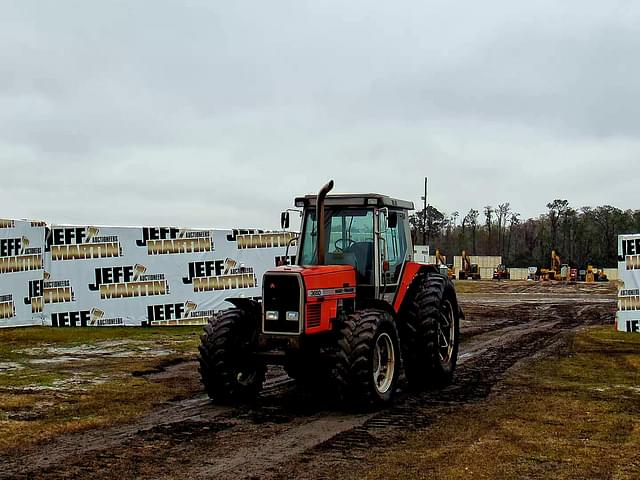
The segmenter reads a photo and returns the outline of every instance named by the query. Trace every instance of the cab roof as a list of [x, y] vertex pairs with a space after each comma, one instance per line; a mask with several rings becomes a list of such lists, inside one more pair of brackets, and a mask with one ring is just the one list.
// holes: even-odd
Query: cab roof
[[[384, 195], [372, 193], [346, 193], [342, 194], [327, 195], [325, 202], [325, 206], [366, 207], [376, 206], [377, 207], [386, 207], [407, 210], [413, 210], [414, 206], [413, 202], [397, 199]], [[301, 197], [296, 197], [295, 202], [295, 207], [315, 207], [317, 198], [317, 195], [306, 195]]]

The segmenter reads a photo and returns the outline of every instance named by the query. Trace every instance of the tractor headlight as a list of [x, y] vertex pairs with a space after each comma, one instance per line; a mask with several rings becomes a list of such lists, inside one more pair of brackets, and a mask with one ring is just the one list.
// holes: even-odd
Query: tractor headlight
[[286, 314], [286, 320], [289, 321], [296, 321], [296, 323], [299, 319], [299, 312], [295, 311], [287, 311]]
[[278, 319], [279, 318], [278, 311], [266, 311], [265, 314], [265, 319], [273, 321]]

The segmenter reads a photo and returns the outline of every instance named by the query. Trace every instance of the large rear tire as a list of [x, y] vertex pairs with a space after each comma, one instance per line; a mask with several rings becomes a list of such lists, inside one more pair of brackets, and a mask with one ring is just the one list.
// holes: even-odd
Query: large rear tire
[[364, 309], [348, 316], [343, 322], [339, 331], [338, 348], [334, 376], [345, 399], [354, 405], [379, 405], [391, 402], [395, 392], [400, 369], [400, 355], [398, 335], [394, 320], [388, 312], [375, 309]]
[[456, 366], [459, 344], [459, 315], [455, 307], [455, 293], [450, 280], [439, 274], [421, 274], [415, 278], [401, 313], [402, 321], [401, 338], [402, 338], [405, 372], [411, 389], [421, 390], [429, 386], [440, 386], [451, 383]]
[[225, 403], [236, 401], [247, 401], [256, 397], [261, 390], [265, 377], [265, 367], [254, 355], [258, 339], [258, 333], [257, 324], [248, 311], [240, 308], [232, 308], [219, 312], [210, 319], [204, 330], [199, 348], [199, 368], [202, 382], [209, 397], [216, 402]]

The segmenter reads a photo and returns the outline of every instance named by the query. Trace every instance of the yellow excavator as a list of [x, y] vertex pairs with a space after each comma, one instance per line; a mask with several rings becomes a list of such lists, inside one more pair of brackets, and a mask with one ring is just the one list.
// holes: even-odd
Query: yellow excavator
[[551, 269], [558, 274], [560, 273], [561, 265], [561, 259], [559, 255], [557, 254], [555, 250], [552, 250], [551, 255]]
[[[438, 248], [436, 248], [435, 256], [436, 258], [436, 265], [439, 267], [442, 274], [446, 274], [450, 279], [455, 279], [455, 272], [452, 265], [446, 263], [446, 256], [442, 255], [442, 254]], [[444, 272], [446, 268], [446, 273]]]
[[552, 280], [559, 279], [561, 271], [561, 261], [560, 257], [555, 250], [551, 250], [551, 266], [549, 269], [545, 268], [540, 269], [540, 280]]
[[464, 249], [462, 252], [462, 266], [457, 277], [461, 280], [471, 279], [472, 280], [480, 280], [481, 279], [479, 268], [477, 264], [472, 264], [470, 257]]

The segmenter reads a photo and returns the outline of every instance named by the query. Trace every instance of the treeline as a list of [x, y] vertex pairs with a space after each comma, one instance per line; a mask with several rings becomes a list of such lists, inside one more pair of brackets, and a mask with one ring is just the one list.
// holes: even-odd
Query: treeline
[[617, 235], [625, 233], [640, 233], [640, 210], [622, 210], [612, 206], [584, 207], [577, 209], [570, 206], [567, 200], [557, 199], [547, 205], [548, 212], [536, 218], [523, 219], [520, 214], [512, 210], [509, 202], [494, 207], [489, 205], [480, 210], [472, 209], [463, 215], [458, 212], [446, 215], [433, 206], [427, 206], [426, 212], [421, 209], [409, 218], [418, 243], [429, 245], [433, 253], [437, 247], [450, 258], [464, 250], [473, 255], [501, 255], [508, 267], [548, 266], [552, 249], [556, 250], [563, 262], [580, 268], [590, 263], [596, 267], [615, 267], [617, 263]]

